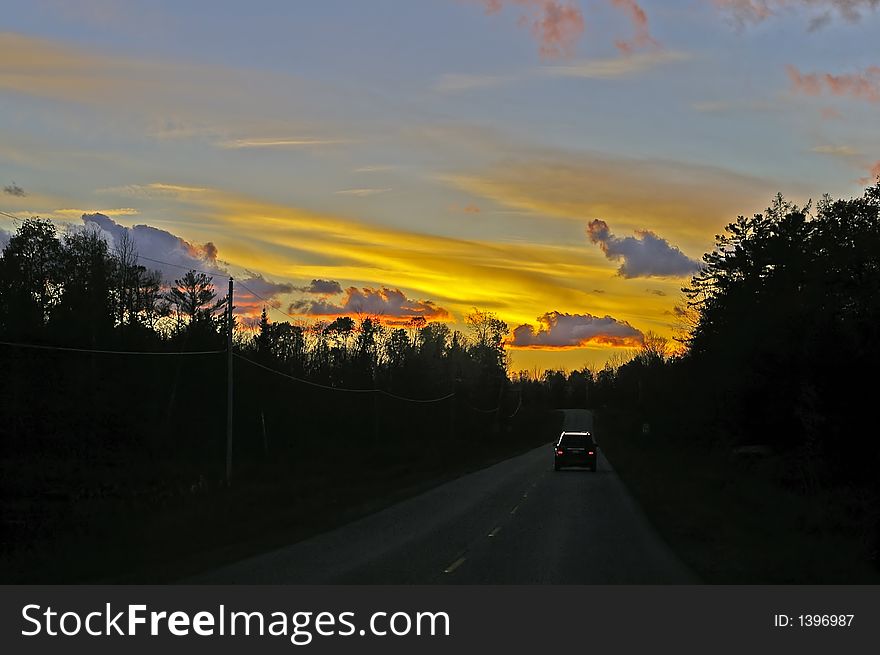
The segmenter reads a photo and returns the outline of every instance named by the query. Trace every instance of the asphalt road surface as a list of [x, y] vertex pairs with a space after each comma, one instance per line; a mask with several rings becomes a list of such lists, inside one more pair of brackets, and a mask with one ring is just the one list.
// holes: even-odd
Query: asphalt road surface
[[[600, 453], [597, 473], [575, 469], [553, 472], [553, 452], [550, 444], [450, 482], [347, 525], [284, 548], [244, 560], [186, 581], [196, 583], [294, 584], [672, 584], [698, 581], [668, 548], [644, 516], [601, 451], [601, 434], [596, 434]], [[592, 430], [592, 415], [587, 410], [565, 410], [566, 430]]]

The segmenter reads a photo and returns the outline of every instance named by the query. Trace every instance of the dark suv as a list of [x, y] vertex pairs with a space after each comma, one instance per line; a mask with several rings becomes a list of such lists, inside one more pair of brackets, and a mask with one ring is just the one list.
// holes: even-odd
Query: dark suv
[[588, 467], [591, 471], [595, 472], [597, 468], [597, 454], [598, 450], [590, 432], [563, 432], [554, 448], [555, 455], [554, 470], [559, 471], [562, 466], [573, 466]]

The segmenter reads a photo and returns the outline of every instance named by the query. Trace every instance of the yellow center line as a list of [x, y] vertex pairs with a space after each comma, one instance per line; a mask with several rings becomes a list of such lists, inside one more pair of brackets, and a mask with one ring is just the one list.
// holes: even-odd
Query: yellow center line
[[466, 558], [465, 557], [461, 557], [455, 561], [447, 567], [443, 572], [447, 574], [454, 572], [458, 568], [465, 562]]

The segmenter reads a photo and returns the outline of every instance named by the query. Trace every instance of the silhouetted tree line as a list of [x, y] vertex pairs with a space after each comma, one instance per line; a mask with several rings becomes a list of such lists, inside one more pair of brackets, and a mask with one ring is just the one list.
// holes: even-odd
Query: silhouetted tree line
[[868, 532], [878, 533], [880, 449], [876, 403], [880, 365], [880, 184], [868, 188], [862, 197], [846, 200], [823, 199], [800, 208], [778, 195], [766, 211], [749, 217], [740, 216], [717, 237], [714, 250], [704, 256], [702, 269], [683, 290], [683, 303], [675, 309], [682, 325], [681, 347], [673, 350], [664, 339], [649, 335], [643, 347], [626, 361], [612, 362], [601, 371], [547, 372], [542, 382], [555, 406], [572, 405], [595, 408], [605, 418], [646, 439], [664, 439], [671, 447], [732, 454], [741, 446], [762, 446], [784, 462], [784, 482], [793, 490], [808, 495], [820, 489], [845, 488], [874, 499], [872, 516], [864, 517]]
[[[22, 221], [0, 255], [0, 341], [48, 346], [40, 350], [0, 344], [0, 487], [6, 524], [15, 526], [13, 542], [25, 543], [65, 521], [76, 531], [75, 501], [85, 498], [151, 506], [222, 486], [225, 472], [226, 354], [129, 355], [58, 350], [54, 348], [153, 353], [195, 353], [226, 350], [227, 301], [207, 274], [191, 270], [167, 286], [158, 272], [141, 265], [133, 243], [125, 238], [111, 247], [98, 231], [82, 229], [59, 235], [50, 220], [33, 219]], [[537, 421], [545, 408], [522, 402], [506, 375], [505, 323], [490, 313], [475, 310], [469, 317], [466, 334], [419, 318], [394, 326], [374, 317], [342, 317], [312, 325], [272, 321], [266, 310], [252, 330], [236, 325], [234, 352], [266, 368], [234, 359], [234, 480], [266, 482], [316, 469], [342, 477], [353, 468], [374, 467], [377, 471], [442, 470], [460, 460], [512, 440], [533, 438], [524, 432], [510, 432], [510, 415]], [[380, 389], [410, 399], [427, 400], [455, 393], [455, 398], [435, 403], [411, 403], [386, 395], [329, 390], [277, 375], [273, 371], [328, 387], [358, 390]]]

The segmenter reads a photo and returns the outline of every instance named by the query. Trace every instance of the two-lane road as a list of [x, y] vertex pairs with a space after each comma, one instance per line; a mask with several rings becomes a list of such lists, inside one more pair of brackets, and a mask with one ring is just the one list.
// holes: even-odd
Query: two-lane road
[[[288, 547], [238, 562], [187, 581], [198, 583], [299, 584], [510, 584], [693, 583], [695, 578], [657, 535], [601, 452], [597, 473], [577, 470], [554, 472], [550, 444], [455, 480], [345, 526]], [[565, 410], [565, 430], [592, 430], [592, 415], [584, 410]]]

